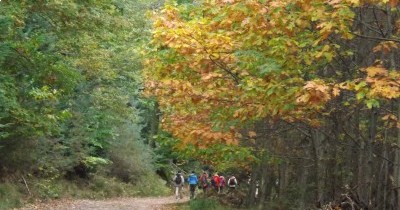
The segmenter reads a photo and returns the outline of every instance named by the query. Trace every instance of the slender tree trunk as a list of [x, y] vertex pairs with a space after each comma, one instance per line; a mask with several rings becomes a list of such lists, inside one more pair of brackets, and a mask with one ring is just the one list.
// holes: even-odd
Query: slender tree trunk
[[265, 164], [262, 171], [261, 172], [259, 183], [259, 209], [266, 210], [268, 205], [267, 204], [270, 199], [272, 188], [274, 184], [274, 181], [273, 168], [269, 168], [268, 172], [267, 169], [267, 164]]
[[[390, 186], [388, 182], [389, 166], [387, 161], [385, 161], [385, 174], [383, 192], [383, 208], [381, 209], [385, 209], [388, 207], [386, 203], [388, 193], [387, 188], [388, 184]], [[392, 16], [391, 9], [389, 5], [386, 6], [387, 16], [387, 37], [390, 38], [392, 37], [393, 33]], [[384, 140], [384, 158], [389, 159], [387, 144], [388, 135], [388, 131], [385, 127]], [[395, 55], [393, 51], [391, 51], [389, 57], [389, 62], [390, 67], [393, 71], [396, 67]], [[394, 177], [395, 181], [395, 185], [399, 186], [400, 182], [400, 178], [398, 173], [396, 177], [396, 174]], [[399, 159], [399, 150], [395, 150], [395, 164], [398, 163]], [[398, 203], [400, 199], [397, 196], [397, 208], [399, 208], [400, 207], [399, 203]], [[399, 133], [397, 143], [399, 146], [400, 136], [400, 130]], [[395, 174], [399, 172], [400, 169], [396, 170], [396, 166], [394, 166], [395, 171], [394, 172]], [[400, 117], [400, 104], [399, 107], [398, 112], [398, 117]], [[399, 195], [398, 191], [396, 195]]]
[[[383, 208], [381, 209], [386, 210], [387, 208], [387, 198], [388, 192], [387, 188], [388, 184], [388, 174], [389, 170], [388, 163], [386, 160], [382, 160], [384, 161], [384, 170], [383, 187], [383, 199], [382, 204], [383, 202]], [[386, 133], [389, 132], [385, 128], [384, 141], [383, 148], [384, 146], [383, 152], [383, 156], [385, 159], [389, 159], [388, 153], [387, 138], [388, 134]]]
[[365, 203], [367, 195], [366, 197], [365, 193], [366, 195], [365, 182], [365, 177], [366, 165], [364, 160], [365, 148], [365, 142], [363, 141], [361, 141], [360, 145], [360, 149], [358, 163], [358, 173], [357, 178], [358, 194], [360, 198], [360, 200]]
[[319, 131], [314, 129], [311, 132], [313, 145], [314, 158], [315, 175], [316, 195], [316, 201], [319, 206], [323, 203], [323, 173], [324, 171], [322, 167], [322, 158], [321, 139], [321, 135]]
[[373, 159], [372, 161], [373, 155], [372, 144], [375, 140], [376, 135], [376, 131], [377, 123], [376, 125], [377, 117], [377, 110], [373, 107], [370, 112], [370, 116], [369, 123], [370, 121], [369, 130], [369, 136], [367, 140], [366, 147], [366, 153], [367, 163], [365, 173], [366, 171], [365, 178], [365, 182], [367, 190], [366, 194], [366, 198], [368, 203], [368, 208], [371, 209], [373, 204], [372, 201], [373, 200], [372, 196], [373, 175], [372, 171], [373, 167]]
[[[360, 137], [358, 137], [360, 144], [358, 160], [357, 185], [357, 193], [359, 197], [361, 202], [365, 205], [368, 205], [367, 199], [368, 200], [366, 180], [367, 163], [366, 158], [366, 142]], [[359, 111], [356, 111], [355, 119], [356, 127], [356, 133], [359, 134], [361, 133], [360, 124], [360, 115]]]
[[[399, 209], [400, 207], [400, 149], [396, 148], [395, 149], [395, 153], [394, 164], [393, 169], [394, 167], [394, 182], [395, 184], [393, 192], [394, 196], [393, 195], [394, 203], [394, 209]], [[398, 147], [400, 144], [400, 128], [398, 128], [397, 131], [397, 138], [396, 143]], [[400, 119], [400, 102], [397, 102], [397, 118]]]
[[158, 103], [155, 103], [154, 108], [151, 113], [150, 130], [148, 140], [148, 144], [153, 148], [157, 147], [156, 146], [156, 144], [153, 138], [153, 136], [157, 134], [159, 129], [160, 119], [160, 111]]
[[[333, 179], [332, 184], [332, 194], [333, 198], [331, 199], [335, 200], [339, 197], [338, 193], [337, 193], [340, 188], [342, 185], [339, 173], [339, 171], [342, 171], [341, 167], [339, 163], [341, 158], [339, 154], [338, 154], [340, 150], [338, 152], [338, 145], [336, 144], [332, 144], [333, 150], [333, 156], [332, 154], [333, 159], [332, 176]], [[341, 123], [337, 112], [334, 117], [333, 127], [334, 131], [334, 136], [335, 142], [340, 142], [340, 127]]]
[[249, 190], [247, 196], [246, 202], [246, 206], [251, 207], [249, 206], [254, 206], [255, 202], [255, 198], [256, 182], [259, 178], [259, 174], [261, 174], [262, 169], [261, 165], [263, 164], [261, 163], [257, 163], [253, 168], [252, 174], [251, 175], [251, 179], [249, 185]]
[[[393, 178], [393, 184], [392, 189], [393, 188], [390, 193], [392, 198], [391, 197], [392, 208], [395, 209], [400, 209], [400, 164], [399, 166], [400, 160], [400, 151], [397, 147], [394, 150]], [[393, 19], [392, 15], [391, 8], [388, 4], [386, 7], [387, 21], [387, 38], [392, 38], [394, 28], [392, 23]], [[396, 63], [395, 54], [392, 50], [389, 56], [389, 65], [391, 70], [397, 69], [396, 68]], [[397, 107], [397, 119], [400, 119], [400, 101], [395, 101], [395, 106], [397, 105], [396, 109]], [[397, 131], [397, 138], [395, 142], [398, 147], [400, 144], [400, 127]], [[386, 184], [388, 184], [387, 181]]]
[[[304, 167], [307, 165], [307, 162], [304, 162], [302, 167], [303, 167], [300, 179], [300, 185], [299, 185], [301, 189], [301, 197], [299, 209], [306, 209], [306, 206], [307, 196], [309, 192], [307, 192], [307, 179], [309, 175], [308, 169]], [[308, 157], [308, 151], [305, 151], [306, 157]]]
[[280, 166], [279, 172], [280, 170], [279, 177], [279, 195], [278, 193], [279, 198], [285, 198], [286, 194], [286, 190], [288, 185], [288, 179], [289, 175], [288, 174], [289, 170], [287, 161], [285, 159], [281, 165]]
[[269, 183], [268, 182], [268, 174], [266, 173], [261, 173], [259, 183], [259, 202], [258, 209], [267, 209], [266, 207], [266, 203], [268, 199], [269, 195], [267, 192], [267, 188]]
[[382, 153], [381, 166], [379, 172], [378, 180], [376, 190], [376, 205], [378, 209], [386, 210], [386, 198], [387, 192], [386, 194], [387, 186], [387, 179], [388, 165], [387, 160], [388, 158], [386, 141], [387, 137], [387, 129], [385, 129], [384, 134], [384, 139], [382, 143]]

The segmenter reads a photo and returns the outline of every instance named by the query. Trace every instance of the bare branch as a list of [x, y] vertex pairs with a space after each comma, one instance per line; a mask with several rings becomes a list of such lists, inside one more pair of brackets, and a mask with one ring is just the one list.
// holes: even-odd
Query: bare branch
[[215, 64], [231, 76], [234, 80], [236, 84], [239, 84], [240, 82], [240, 78], [231, 70], [225, 66], [218, 62], [212, 58], [212, 55], [209, 55], [209, 59]]
[[398, 39], [385, 38], [381, 37], [375, 37], [363, 35], [355, 33], [351, 33], [354, 35], [361, 38], [371, 39], [375, 40], [386, 41], [391, 41], [395, 42], [400, 43], [400, 40]]

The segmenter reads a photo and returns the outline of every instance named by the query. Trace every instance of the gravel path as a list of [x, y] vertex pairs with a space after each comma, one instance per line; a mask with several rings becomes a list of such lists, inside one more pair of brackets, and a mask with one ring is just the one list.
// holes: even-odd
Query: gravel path
[[177, 200], [173, 197], [156, 197], [134, 198], [120, 198], [105, 200], [62, 200], [52, 201], [48, 203], [44, 203], [32, 205], [32, 204], [20, 209], [21, 210], [41, 209], [46, 210], [104, 210], [172, 210], [173, 207], [167, 205], [170, 204], [188, 202], [188, 198]]

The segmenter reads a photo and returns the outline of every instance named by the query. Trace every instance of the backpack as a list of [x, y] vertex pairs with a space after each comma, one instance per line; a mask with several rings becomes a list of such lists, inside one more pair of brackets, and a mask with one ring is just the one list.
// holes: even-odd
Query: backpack
[[220, 179], [220, 186], [225, 186], [225, 178], [221, 176]]
[[181, 184], [182, 182], [182, 178], [180, 174], [176, 174], [176, 176], [174, 180], [175, 183], [177, 184]]
[[201, 179], [202, 184], [203, 188], [207, 187], [208, 183], [207, 181], [207, 177], [203, 174], [200, 179]]
[[203, 174], [201, 180], [205, 185], [207, 182], [207, 177], [204, 175]]
[[230, 180], [229, 178], [229, 183], [227, 184], [232, 185], [236, 185], [235, 180], [235, 178], [231, 178]]
[[211, 179], [211, 185], [214, 186], [216, 185], [216, 183], [214, 179]]

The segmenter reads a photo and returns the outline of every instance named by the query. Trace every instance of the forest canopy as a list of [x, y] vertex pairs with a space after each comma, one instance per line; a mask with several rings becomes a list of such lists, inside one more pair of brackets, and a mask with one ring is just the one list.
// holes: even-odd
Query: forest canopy
[[[194, 156], [219, 162], [226, 150], [217, 150], [216, 145], [238, 145], [249, 150], [239, 151], [228, 159], [236, 158], [245, 165], [251, 165], [254, 175], [263, 181], [264, 199], [268, 200], [277, 193], [285, 200], [296, 192], [295, 200], [301, 198], [300, 205], [313, 200], [321, 205], [340, 198], [345, 193], [358, 202], [359, 208], [378, 209], [386, 208], [397, 209], [399, 200], [397, 190], [400, 183], [399, 159], [400, 129], [399, 116], [400, 79], [398, 54], [400, 26], [398, 1], [316, 0], [265, 1], [245, 0], [208, 0], [179, 3], [170, 0], [154, 17], [152, 42], [153, 50], [148, 53], [145, 72], [147, 94], [156, 96], [163, 114], [162, 126], [181, 140], [179, 148], [192, 150]], [[246, 152], [250, 151], [255, 158], [239, 158], [248, 156]], [[315, 195], [308, 195], [305, 189], [312, 189]], [[274, 183], [274, 179], [280, 180], [278, 187]], [[307, 166], [311, 170], [302, 170]]]

